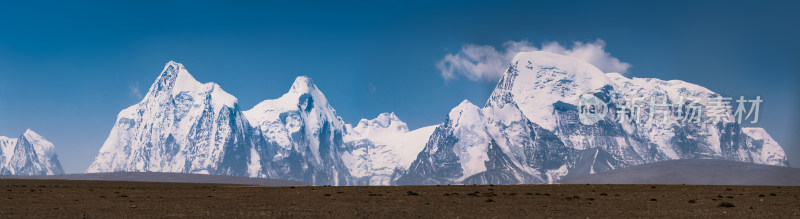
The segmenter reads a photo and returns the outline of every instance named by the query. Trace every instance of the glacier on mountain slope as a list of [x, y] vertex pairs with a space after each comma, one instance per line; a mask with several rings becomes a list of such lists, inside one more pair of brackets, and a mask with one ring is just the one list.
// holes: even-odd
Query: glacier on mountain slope
[[[519, 71], [523, 72], [504, 76], [503, 80], [511, 82], [509, 87], [504, 86], [492, 93], [493, 95], [501, 93], [510, 95], [512, 100], [530, 121], [539, 125], [546, 129], [551, 130], [557, 125], [552, 116], [553, 104], [559, 101], [569, 103], [576, 102], [579, 95], [586, 91], [597, 90], [611, 83], [598, 68], [586, 62], [579, 61], [573, 58], [546, 52], [538, 53], [520, 53], [514, 60], [521, 61], [527, 61]], [[500, 108], [505, 103], [491, 97], [488, 104]]]
[[416, 155], [424, 146], [436, 126], [429, 126], [409, 131], [408, 126], [393, 113], [382, 113], [377, 118], [369, 120], [363, 119], [352, 129], [348, 123], [348, 135], [345, 136], [346, 152], [342, 154], [342, 158], [354, 177], [358, 179], [358, 185], [392, 185], [404, 173], [413, 161]]
[[[681, 103], [681, 96], [711, 99], [719, 95], [697, 85], [675, 80], [669, 81], [654, 79], [627, 78], [615, 73], [604, 74], [594, 66], [573, 58], [546, 52], [525, 52], [517, 55], [491, 95], [484, 108], [480, 109], [465, 101], [451, 111], [443, 124], [437, 128], [406, 174], [397, 181], [401, 184], [493, 183], [498, 184], [537, 183], [552, 183], [561, 178], [595, 173], [626, 166], [671, 159], [700, 158], [733, 160], [783, 166], [788, 165], [784, 152], [761, 128], [743, 128], [733, 122], [704, 123], [670, 120], [664, 123], [650, 122], [618, 123], [610, 112], [595, 125], [584, 125], [579, 122], [577, 111], [578, 98], [584, 94], [590, 94], [608, 103], [611, 113], [623, 106], [627, 97], [653, 97], [671, 104]], [[665, 111], [672, 116], [679, 113], [679, 107], [670, 107]], [[649, 104], [644, 104], [644, 113], [650, 113]], [[700, 103], [705, 109], [708, 101]], [[727, 117], [732, 118], [728, 110]]]
[[780, 164], [784, 163], [788, 166], [786, 155], [783, 149], [763, 128], [753, 127], [742, 128], [742, 130], [749, 138], [747, 143], [750, 148], [761, 148], [761, 153], [750, 151], [751, 155], [753, 158], [752, 162], [756, 163], [776, 165], [780, 166]]
[[[276, 99], [265, 100], [246, 112], [241, 110], [235, 97], [225, 92], [215, 83], [200, 83], [193, 78], [182, 64], [171, 61], [166, 65], [141, 102], [121, 111], [113, 128], [87, 172], [178, 172], [227, 175], [299, 180], [318, 185], [388, 184], [393, 174], [397, 177], [405, 170], [424, 143], [433, 128], [426, 128], [410, 131], [401, 120], [391, 121], [393, 130], [374, 129], [360, 124], [356, 128], [344, 123], [322, 93], [309, 77], [298, 77], [287, 93]], [[355, 147], [355, 141], [370, 147]], [[381, 156], [384, 162], [376, 162], [377, 156]], [[405, 141], [395, 141], [391, 138], [401, 138]], [[357, 177], [352, 176], [351, 172], [360, 173]], [[357, 153], [366, 154], [355, 159]], [[397, 171], [388, 174], [385, 170]]]
[[29, 129], [27, 129], [19, 138], [11, 138], [0, 135], [0, 175], [48, 175], [63, 174], [64, 172], [58, 159], [54, 145], [43, 137]]
[[252, 109], [244, 112], [245, 116], [250, 119], [250, 125], [259, 130], [266, 142], [260, 150], [259, 156], [261, 161], [260, 170], [268, 177], [271, 170], [279, 177], [304, 181], [319, 185], [325, 184], [334, 185], [353, 185], [350, 174], [340, 155], [345, 150], [343, 140], [345, 133], [343, 120], [336, 115], [336, 111], [332, 108], [323, 94], [308, 77], [298, 77], [294, 82], [288, 92], [277, 99], [264, 101], [258, 104]]

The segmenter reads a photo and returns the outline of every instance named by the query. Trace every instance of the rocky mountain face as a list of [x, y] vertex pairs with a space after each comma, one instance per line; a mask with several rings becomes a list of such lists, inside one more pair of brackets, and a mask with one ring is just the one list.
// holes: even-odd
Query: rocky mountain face
[[336, 115], [336, 111], [332, 108], [323, 94], [312, 82], [310, 78], [304, 77], [298, 77], [292, 85], [290, 91], [277, 99], [264, 101], [244, 113], [250, 120], [250, 124], [257, 129], [257, 134], [261, 136], [265, 144], [257, 145], [251, 155], [251, 161], [260, 161], [260, 163], [252, 163], [251, 172], [260, 177], [268, 177], [272, 175], [282, 178], [311, 182], [315, 184], [336, 185], [349, 185], [353, 184], [351, 176], [340, 155], [345, 149], [344, 145], [345, 125], [341, 118]]
[[[788, 166], [784, 151], [762, 128], [743, 128], [733, 120], [730, 110], [722, 113], [729, 121], [703, 117], [700, 122], [681, 120], [679, 116], [685, 114], [689, 98], [699, 98], [706, 101], [695, 104], [702, 109], [712, 110], [709, 102], [720, 95], [700, 86], [676, 80], [666, 81], [655, 79], [627, 78], [616, 73], [605, 74], [590, 64], [573, 58], [546, 52], [526, 52], [517, 55], [482, 109], [466, 101], [451, 110], [442, 125], [437, 128], [406, 174], [397, 181], [401, 184], [490, 184], [552, 183], [562, 178], [585, 175], [633, 165], [665, 160], [693, 158], [722, 159], [782, 166]], [[589, 125], [581, 123], [579, 111], [579, 99], [585, 94], [603, 101], [610, 111], [601, 115], [599, 121]], [[645, 98], [639, 104], [640, 110], [624, 111], [630, 97]], [[641, 116], [642, 120], [629, 122], [618, 122], [616, 112], [622, 110], [629, 117]], [[647, 121], [652, 113], [656, 119]], [[646, 98], [655, 98], [656, 102]]]
[[195, 80], [180, 63], [170, 62], [165, 67], [141, 102], [120, 112], [116, 122], [96, 159], [86, 172], [178, 172], [235, 175], [245, 175], [249, 150], [259, 139], [251, 134], [249, 123], [244, 118], [235, 98], [224, 91], [215, 83], [203, 84]]
[[9, 138], [4, 136], [0, 136], [0, 175], [21, 175], [25, 176], [38, 175], [50, 175], [63, 174], [64, 172], [57, 156], [54, 145], [43, 137], [29, 129], [17, 138]]

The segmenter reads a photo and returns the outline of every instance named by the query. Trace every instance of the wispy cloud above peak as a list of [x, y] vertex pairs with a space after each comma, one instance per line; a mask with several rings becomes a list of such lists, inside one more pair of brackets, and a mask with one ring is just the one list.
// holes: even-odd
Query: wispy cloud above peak
[[598, 39], [592, 42], [583, 42], [575, 41], [570, 48], [563, 46], [557, 42], [544, 42], [541, 47], [537, 47], [528, 41], [511, 41], [505, 42], [500, 50], [492, 46], [470, 44], [464, 45], [458, 53], [451, 53], [446, 55], [436, 65], [445, 81], [453, 80], [462, 77], [474, 81], [494, 81], [499, 79], [508, 65], [508, 64], [518, 52], [539, 51], [544, 51], [551, 52], [568, 56], [589, 62], [605, 72], [616, 72], [625, 74], [632, 65], [626, 62], [622, 62], [617, 58], [612, 56], [605, 49], [606, 43], [602, 40]]
[[626, 74], [632, 65], [626, 62], [622, 62], [617, 58], [612, 56], [609, 52], [605, 51], [606, 42], [602, 40], [598, 39], [593, 42], [585, 43], [577, 41], [573, 42], [573, 46], [569, 49], [566, 48], [555, 42], [544, 43], [541, 50], [544, 51], [556, 53], [583, 60], [594, 65], [604, 72], [609, 73], [614, 72], [624, 74]]
[[129, 91], [131, 96], [136, 98], [138, 99], [142, 99], [143, 97], [143, 95], [140, 90], [138, 81], [134, 82], [129, 84]]

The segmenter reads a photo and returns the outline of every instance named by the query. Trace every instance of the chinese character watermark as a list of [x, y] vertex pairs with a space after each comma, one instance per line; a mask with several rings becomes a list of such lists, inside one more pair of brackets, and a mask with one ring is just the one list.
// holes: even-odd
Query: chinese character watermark
[[584, 94], [579, 97], [578, 108], [578, 114], [580, 122], [585, 125], [593, 125], [606, 118], [609, 112], [613, 113], [616, 123], [633, 123], [637, 124], [658, 122], [667, 123], [674, 116], [675, 121], [683, 123], [699, 123], [706, 122], [711, 123], [728, 122], [732, 121], [739, 124], [751, 118], [750, 123], [754, 124], [758, 122], [760, 108], [760, 104], [764, 102], [759, 95], [750, 101], [741, 95], [736, 101], [737, 106], [734, 111], [731, 104], [733, 98], [718, 96], [705, 99], [698, 97], [688, 97], [680, 96], [678, 100], [671, 104], [667, 97], [650, 97], [649, 101], [642, 97], [636, 97], [626, 98], [623, 103], [618, 106], [616, 110], [611, 110], [606, 102], [591, 94]]

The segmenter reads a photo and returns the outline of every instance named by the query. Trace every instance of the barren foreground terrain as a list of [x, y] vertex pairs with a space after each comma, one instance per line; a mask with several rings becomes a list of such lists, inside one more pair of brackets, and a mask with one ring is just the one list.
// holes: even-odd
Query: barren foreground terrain
[[508, 218], [573, 216], [580, 217], [703, 217], [735, 216], [740, 217], [786, 217], [800, 215], [800, 187], [781, 186], [619, 185], [525, 185], [503, 186], [396, 186], [374, 187], [251, 187], [234, 185], [174, 183], [19, 179], [0, 179], [0, 217], [143, 217], [166, 216], [191, 217], [199, 216], [210, 217], [367, 217], [375, 218], [394, 217], [468, 217], [504, 217]]

